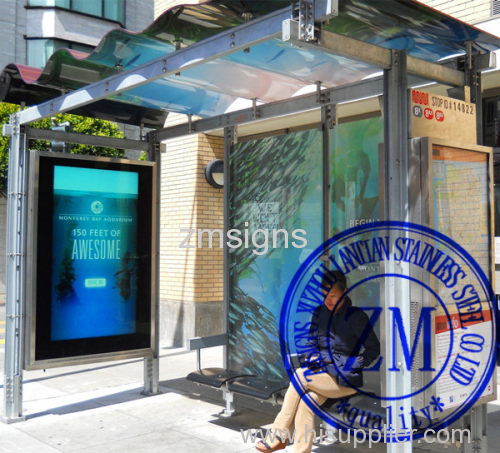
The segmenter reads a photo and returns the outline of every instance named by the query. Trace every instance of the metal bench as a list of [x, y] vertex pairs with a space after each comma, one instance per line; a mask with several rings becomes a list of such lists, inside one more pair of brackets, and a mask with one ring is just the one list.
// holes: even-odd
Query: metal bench
[[[203, 385], [222, 390], [224, 399], [226, 403], [226, 407], [222, 414], [226, 416], [234, 415], [236, 411], [233, 404], [234, 400], [234, 394], [241, 394], [275, 404], [282, 404], [283, 398], [283, 391], [289, 387], [289, 380], [277, 380], [244, 372], [216, 367], [212, 368], [201, 368], [201, 349], [218, 346], [228, 345], [228, 333], [214, 336], [193, 338], [189, 340], [189, 350], [197, 350], [197, 370], [188, 374], [186, 379], [199, 385]], [[386, 418], [385, 408], [381, 408], [380, 401], [361, 394], [355, 394], [348, 397], [327, 400], [322, 407], [331, 413], [340, 414], [342, 418], [354, 428], [362, 428], [366, 421], [366, 414], [370, 413], [380, 417], [382, 425]], [[290, 356], [285, 366], [289, 368], [292, 364], [296, 367], [300, 366], [299, 356]], [[347, 400], [351, 402], [347, 405], [343, 405], [339, 413], [338, 404]], [[353, 414], [353, 408], [357, 408], [359, 413]]]
[[234, 415], [236, 411], [233, 404], [234, 400], [234, 394], [240, 394], [256, 398], [276, 404], [281, 402], [281, 392], [288, 387], [290, 382], [266, 378], [262, 376], [256, 376], [250, 373], [221, 368], [201, 368], [201, 349], [218, 346], [223, 346], [228, 344], [228, 333], [214, 336], [193, 338], [189, 340], [189, 350], [197, 350], [197, 370], [188, 374], [187, 380], [194, 382], [199, 385], [205, 385], [222, 390], [224, 399], [226, 403], [226, 407], [222, 414], [229, 416]]

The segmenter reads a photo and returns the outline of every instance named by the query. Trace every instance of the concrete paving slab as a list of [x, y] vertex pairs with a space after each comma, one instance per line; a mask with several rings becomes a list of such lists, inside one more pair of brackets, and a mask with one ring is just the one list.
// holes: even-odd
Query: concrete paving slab
[[0, 452], [5, 453], [19, 453], [23, 452], [30, 453], [60, 453], [60, 450], [50, 446], [27, 433], [11, 428], [0, 430]]
[[107, 410], [107, 412], [93, 413], [76, 417], [49, 417], [42, 422], [34, 423], [26, 422], [16, 428], [46, 444], [64, 452], [71, 452], [133, 438], [154, 432], [156, 427], [150, 423], [115, 410]]
[[137, 437], [89, 448], [78, 450], [78, 453], [105, 453], [154, 453], [177, 452], [182, 453], [186, 452], [195, 453], [220, 453], [226, 451], [218, 445], [198, 439], [192, 438], [191, 436], [169, 429], [170, 430], [157, 431]]
[[[121, 376], [102, 370], [94, 370], [90, 371], [86, 370], [73, 373], [66, 373], [43, 380], [43, 385], [49, 388], [56, 389], [63, 392], [71, 394], [85, 392], [101, 388], [109, 388], [133, 383], [137, 383], [138, 379], [135, 377], [129, 377], [126, 375]], [[31, 380], [27, 374], [27, 382], [40, 382], [40, 380]]]
[[[224, 445], [224, 451], [229, 452], [239, 452], [249, 448], [249, 447], [253, 447], [253, 443], [249, 442], [245, 443], [239, 429], [230, 429], [218, 418], [214, 417], [213, 419], [205, 423], [200, 423], [196, 421], [177, 426], [175, 430], [202, 440], [211, 442], [215, 444]], [[248, 425], [246, 428], [250, 428]]]
[[44, 400], [57, 397], [66, 396], [67, 393], [56, 388], [52, 388], [45, 385], [41, 383], [35, 382], [28, 382], [23, 385], [23, 398], [24, 402], [27, 402], [40, 400]]
[[[65, 394], [59, 397], [26, 402], [24, 406], [24, 415], [29, 419], [40, 417], [47, 415], [61, 415], [81, 412], [105, 406], [110, 406], [130, 401], [146, 398], [146, 396], [141, 395], [142, 387], [136, 383], [110, 389], [101, 389], [83, 393], [73, 394]], [[51, 392], [50, 387], [46, 392]]]
[[116, 407], [118, 410], [123, 411], [132, 416], [159, 426], [172, 428], [189, 424], [195, 422], [199, 424], [203, 424], [208, 422], [213, 418], [213, 414], [220, 412], [220, 407], [214, 404], [174, 393], [168, 393], [151, 397], [146, 400], [134, 405], [121, 405]]

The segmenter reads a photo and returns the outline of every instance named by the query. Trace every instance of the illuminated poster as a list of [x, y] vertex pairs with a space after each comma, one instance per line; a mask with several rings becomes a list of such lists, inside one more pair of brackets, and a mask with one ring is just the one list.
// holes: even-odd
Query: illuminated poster
[[[260, 255], [253, 253], [252, 248], [231, 249], [229, 256], [229, 359], [228, 368], [278, 379], [287, 377], [281, 361], [279, 320], [284, 298], [297, 270], [312, 252], [323, 243], [323, 188], [322, 133], [315, 129], [238, 143], [233, 147], [230, 156], [229, 227], [244, 231], [247, 227], [252, 233], [256, 229], [284, 229], [290, 232], [302, 228], [306, 233], [307, 244], [303, 249], [287, 246], [269, 247], [267, 253]], [[330, 136], [331, 236], [356, 225], [367, 224], [379, 220], [378, 146], [383, 140], [383, 118], [372, 118], [365, 120], [340, 124], [331, 130]], [[371, 280], [366, 284], [360, 285], [353, 292], [356, 305], [367, 307], [379, 306], [379, 281]], [[378, 272], [378, 266], [361, 266], [348, 276], [351, 285]], [[311, 316], [305, 312], [303, 319], [295, 319], [296, 322], [309, 322]]]
[[135, 314], [137, 294], [136, 243], [137, 225], [138, 173], [109, 170], [54, 166], [53, 254], [52, 267], [52, 308], [51, 341], [134, 333], [136, 329]]
[[30, 266], [28, 280], [33, 286], [30, 298], [28, 352], [25, 367], [31, 369], [66, 365], [83, 356], [87, 362], [109, 359], [115, 353], [132, 357], [146, 356], [151, 350], [153, 313], [152, 294], [153, 283], [153, 241], [155, 174], [153, 163], [35, 151], [32, 155], [30, 185], [34, 188], [31, 202], [32, 220], [30, 236], [32, 240]]

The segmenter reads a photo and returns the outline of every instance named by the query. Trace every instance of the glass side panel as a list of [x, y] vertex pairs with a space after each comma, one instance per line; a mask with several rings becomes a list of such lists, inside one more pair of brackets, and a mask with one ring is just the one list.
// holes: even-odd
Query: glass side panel
[[[241, 370], [272, 378], [285, 378], [286, 374], [281, 360], [279, 323], [283, 301], [287, 290], [296, 272], [312, 251], [322, 243], [322, 133], [316, 130], [301, 132], [242, 143], [235, 146], [230, 155], [230, 206], [229, 229], [240, 229], [243, 242], [246, 229], [248, 233], [248, 248], [243, 245], [229, 250], [229, 327], [230, 339], [228, 368], [236, 370]], [[288, 248], [284, 233], [280, 232], [274, 242], [272, 229], [284, 229], [288, 234]], [[252, 240], [259, 244], [266, 243], [264, 235], [268, 235], [267, 248], [254, 246]], [[294, 239], [294, 234], [304, 239]]]
[[354, 226], [365, 224], [379, 220], [379, 186], [378, 163], [378, 145], [383, 142], [383, 121], [381, 117], [370, 119], [340, 124], [332, 129], [330, 135], [330, 158], [332, 197], [331, 214], [332, 236]]
[[[384, 140], [384, 123], [381, 117], [340, 124], [332, 129], [330, 135], [331, 226], [331, 237], [353, 227], [370, 224], [379, 220], [379, 158], [378, 147]], [[348, 292], [354, 306], [365, 309], [368, 316], [373, 316], [375, 307], [380, 307], [380, 282], [377, 276], [380, 272], [379, 263], [370, 259], [366, 251], [361, 246], [356, 257], [342, 255], [340, 247], [334, 246], [328, 254], [333, 254], [347, 277], [348, 287], [353, 289]], [[365, 385], [376, 393], [380, 392], [380, 375], [378, 371], [364, 372]], [[377, 233], [372, 232], [356, 234], [349, 242], [373, 240]], [[380, 321], [373, 326], [376, 334], [380, 340]], [[342, 247], [346, 244], [342, 242]]]

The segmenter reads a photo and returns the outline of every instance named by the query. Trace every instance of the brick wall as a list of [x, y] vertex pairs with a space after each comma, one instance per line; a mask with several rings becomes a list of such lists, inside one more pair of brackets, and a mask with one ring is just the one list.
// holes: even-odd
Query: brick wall
[[[165, 151], [162, 155], [162, 164], [160, 266], [160, 287], [162, 335], [162, 344], [173, 345], [185, 344], [187, 338], [195, 336], [204, 336], [222, 332], [223, 270], [223, 254], [219, 244], [219, 238], [217, 234], [211, 248], [208, 247], [208, 238], [205, 233], [202, 243], [202, 248], [197, 248], [197, 234], [193, 235], [188, 244], [196, 248], [179, 248], [180, 243], [188, 234], [179, 231], [182, 229], [206, 229], [223, 229], [223, 190], [218, 190], [210, 186], [205, 178], [205, 168], [210, 161], [217, 158], [223, 159], [223, 139], [202, 134], [196, 134], [168, 141], [163, 144]], [[185, 121], [185, 116], [170, 114], [166, 127]]]
[[431, 7], [441, 11], [463, 21], [470, 23], [474, 23], [483, 21], [491, 17], [491, 0], [420, 0], [421, 2]]

